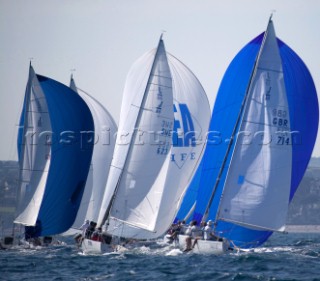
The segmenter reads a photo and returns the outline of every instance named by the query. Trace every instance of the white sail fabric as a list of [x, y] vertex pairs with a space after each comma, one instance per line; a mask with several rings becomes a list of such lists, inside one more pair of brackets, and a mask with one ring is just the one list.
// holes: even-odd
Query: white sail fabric
[[[133, 134], [130, 144], [116, 144], [114, 159], [120, 159], [125, 161], [122, 173], [118, 183], [117, 190], [110, 213], [112, 217], [133, 225], [150, 230], [154, 229], [156, 215], [158, 211], [158, 207], [161, 201], [163, 187], [162, 183], [166, 176], [172, 140], [171, 134], [173, 126], [173, 105], [172, 80], [163, 43], [161, 39], [153, 61], [150, 76], [147, 84], [142, 85], [138, 83], [128, 87], [130, 83], [126, 85], [123, 99], [126, 102], [132, 99], [126, 97], [134, 95], [129, 111], [125, 115], [121, 115], [121, 119], [119, 129], [120, 133], [124, 131]], [[126, 120], [136, 120], [135, 123], [136, 128], [126, 126], [121, 127], [122, 117]], [[122, 155], [122, 146], [128, 146], [128, 151], [126, 156]], [[145, 67], [137, 63], [134, 67], [141, 68]], [[118, 133], [118, 140], [121, 136]], [[132, 132], [134, 128], [137, 132]], [[135, 78], [134, 82], [138, 82]]]
[[[70, 88], [79, 94], [89, 107], [94, 121], [94, 126], [95, 130], [94, 135], [95, 140], [91, 164], [79, 210], [78, 211], [75, 221], [71, 229], [78, 229], [83, 223], [85, 219], [92, 221], [97, 221], [100, 209], [102, 203], [103, 195], [109, 173], [110, 166], [115, 143], [115, 136], [117, 129], [117, 127], [111, 115], [104, 107], [104, 106], [91, 96], [83, 91], [77, 88], [72, 77], [70, 83]], [[70, 230], [68, 233], [72, 233]]]
[[103, 197], [102, 205], [101, 206], [97, 223], [99, 225], [104, 224], [109, 212], [109, 206], [114, 194], [124, 166], [132, 138], [135, 124], [138, 114], [140, 106], [147, 82], [151, 69], [155, 54], [155, 52], [149, 52], [148, 56], [151, 63], [148, 64], [146, 69], [141, 70], [141, 59], [137, 60], [130, 70], [127, 76], [123, 97], [126, 102], [122, 102], [117, 137], [112, 161], [106, 186]]
[[49, 114], [47, 104], [43, 93], [36, 76], [32, 67], [30, 65], [29, 75], [29, 79], [26, 91], [25, 104], [24, 125], [22, 141], [22, 148], [20, 163], [20, 190], [18, 208], [19, 215], [14, 222], [20, 224], [31, 226], [35, 226], [44, 193], [50, 164], [52, 132]]
[[[158, 212], [147, 213], [155, 222], [152, 232], [125, 224], [120, 221], [110, 220], [108, 230], [108, 232], [118, 236], [127, 237], [138, 239], [150, 239], [159, 237], [165, 233], [173, 221], [181, 203], [182, 198], [199, 164], [205, 144], [205, 134], [207, 131], [211, 113], [209, 103], [205, 92], [200, 83], [194, 75], [186, 66], [173, 56], [167, 53], [170, 70], [173, 81], [173, 85], [175, 129], [178, 133], [174, 141], [175, 143], [171, 150], [170, 160], [168, 158], [160, 173], [164, 175], [154, 183], [154, 189], [160, 200], [159, 205], [152, 205]], [[144, 70], [137, 68], [137, 75], [141, 74], [145, 69], [147, 70], [153, 56], [148, 53], [139, 60], [139, 63]]]
[[264, 45], [257, 63], [256, 72], [249, 90], [247, 103], [227, 176], [220, 206], [220, 211], [217, 219], [229, 221], [254, 229], [275, 230], [282, 231], [284, 228], [289, 200], [291, 181], [292, 153], [292, 143], [290, 133], [290, 119], [287, 99], [283, 76], [282, 64], [273, 25], [270, 20]]

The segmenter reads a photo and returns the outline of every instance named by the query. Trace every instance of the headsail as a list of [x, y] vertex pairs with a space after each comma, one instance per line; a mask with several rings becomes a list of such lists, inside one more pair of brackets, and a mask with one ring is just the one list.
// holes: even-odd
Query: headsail
[[34, 74], [32, 67], [30, 66], [29, 77], [23, 113], [24, 129], [18, 140], [21, 144], [20, 155], [21, 182], [19, 199], [20, 213], [14, 222], [29, 226], [37, 226], [36, 236], [52, 235], [64, 232], [72, 225], [79, 207], [91, 160], [93, 144], [87, 137], [93, 130], [93, 121], [89, 109], [82, 99], [70, 89], [62, 84], [49, 78]]

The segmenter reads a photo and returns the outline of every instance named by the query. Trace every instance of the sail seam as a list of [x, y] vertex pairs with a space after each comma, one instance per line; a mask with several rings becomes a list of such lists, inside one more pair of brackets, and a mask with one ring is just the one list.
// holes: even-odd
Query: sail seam
[[270, 72], [283, 73], [283, 71], [281, 70], [270, 69], [261, 67], [257, 67], [257, 69], [262, 70], [269, 71]]
[[[152, 85], [154, 85], [166, 88], [171, 89], [173, 88], [170, 86], [163, 85], [151, 82], [147, 84]], [[150, 92], [152, 91], [151, 89]]]

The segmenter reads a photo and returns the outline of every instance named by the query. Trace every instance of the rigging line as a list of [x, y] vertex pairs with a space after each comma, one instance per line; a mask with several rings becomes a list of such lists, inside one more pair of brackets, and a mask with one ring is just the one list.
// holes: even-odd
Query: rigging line
[[132, 104], [131, 105], [131, 106], [145, 111], [153, 112], [152, 108], [145, 108], [147, 107], [144, 108], [138, 105]]

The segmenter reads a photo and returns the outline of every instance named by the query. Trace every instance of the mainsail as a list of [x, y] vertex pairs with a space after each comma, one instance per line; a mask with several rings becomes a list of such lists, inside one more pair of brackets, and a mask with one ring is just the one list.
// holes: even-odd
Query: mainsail
[[[301, 59], [284, 43], [275, 37], [273, 24], [270, 19], [267, 31], [253, 40], [240, 51], [229, 66], [221, 83], [212, 115], [209, 131], [215, 133], [208, 141], [202, 164], [190, 186], [193, 190], [198, 189], [197, 203], [193, 218], [199, 221], [203, 219], [210, 195], [214, 192], [207, 219], [217, 220], [216, 230], [220, 236], [225, 237], [239, 247], [252, 247], [260, 245], [267, 240], [274, 230], [283, 231], [287, 208], [302, 178], [312, 153], [317, 133], [319, 115], [317, 94], [311, 75]], [[179, 213], [179, 220], [189, 211], [190, 202], [184, 202]], [[236, 137], [236, 141], [232, 141], [232, 137]], [[238, 118], [240, 122], [236, 126]]]
[[[21, 157], [20, 166], [20, 193], [18, 207], [19, 216], [15, 219], [15, 223], [34, 226], [36, 223], [37, 218], [43, 198], [51, 160], [51, 144], [52, 132], [47, 103], [43, 91], [39, 86], [39, 82], [31, 65], [29, 71], [29, 76], [26, 90], [25, 99], [24, 111], [22, 112], [23, 116], [24, 138], [24, 142], [21, 148], [23, 150], [19, 154]], [[33, 137], [34, 132], [42, 133], [42, 137]]]
[[93, 120], [89, 109], [82, 99], [66, 86], [52, 79], [35, 74], [30, 64], [29, 75], [21, 121], [22, 130], [18, 135], [18, 146], [20, 169], [20, 189], [18, 210], [19, 214], [15, 220], [16, 223], [37, 228], [33, 235], [38, 236], [52, 235], [64, 232], [71, 226], [76, 216], [82, 196], [91, 160], [93, 143], [88, 140], [87, 134], [93, 131]]
[[[111, 216], [116, 219], [146, 229], [153, 230], [154, 224], [153, 214], [161, 197], [161, 181], [165, 180], [165, 175], [170, 158], [171, 138], [171, 133], [173, 126], [173, 109], [172, 81], [163, 42], [161, 38], [152, 64], [148, 71], [150, 74], [146, 85], [141, 84], [142, 75], [133, 80], [129, 78], [137, 72], [131, 71], [125, 87], [117, 140], [114, 154], [103, 205], [108, 208], [110, 200], [110, 189], [116, 191], [110, 211]], [[142, 68], [139, 61], [134, 67]], [[160, 190], [156, 190], [159, 185]]]
[[[132, 67], [127, 78], [122, 107], [119, 128], [120, 135], [118, 137], [111, 169], [115, 176], [110, 175], [106, 190], [113, 189], [118, 185], [115, 199], [110, 211], [111, 217], [108, 222], [108, 232], [114, 235], [139, 239], [155, 238], [161, 236], [167, 229], [173, 221], [183, 195], [195, 171], [201, 157], [204, 145], [200, 137], [207, 129], [209, 123], [210, 113], [209, 104], [205, 93], [200, 83], [188, 68], [173, 56], [165, 52], [162, 40], [160, 40], [158, 48], [149, 52], [140, 58]], [[140, 121], [136, 127], [137, 134], [132, 138], [124, 133], [133, 131], [140, 108], [144, 109]], [[140, 105], [145, 88], [148, 95], [145, 101], [145, 105]], [[106, 202], [111, 200], [110, 192], [106, 192], [107, 197]], [[127, 158], [121, 158], [125, 151], [129, 154]], [[131, 148], [127, 147], [129, 142], [135, 145]], [[157, 135], [158, 130], [163, 133]], [[121, 169], [125, 165], [123, 173]], [[136, 139], [139, 134], [140, 139]]]
[[290, 122], [290, 115], [286, 91], [284, 83], [282, 64], [272, 22], [270, 22], [266, 33], [264, 42], [256, 64], [255, 72], [250, 85], [244, 113], [237, 137], [231, 161], [224, 186], [223, 196], [220, 202], [220, 211], [217, 215], [218, 220], [230, 221], [256, 228], [283, 231], [285, 227], [286, 216], [288, 207], [291, 183], [292, 161], [292, 140]]

